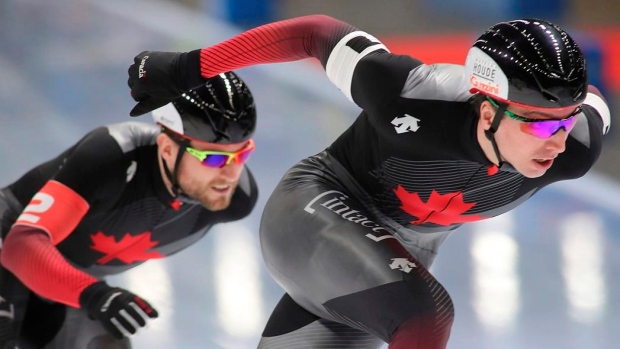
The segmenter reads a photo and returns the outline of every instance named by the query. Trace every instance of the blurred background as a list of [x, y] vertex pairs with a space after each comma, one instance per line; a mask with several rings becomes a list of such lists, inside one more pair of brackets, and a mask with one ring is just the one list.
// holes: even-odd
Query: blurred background
[[[446, 241], [432, 271], [453, 297], [457, 311], [449, 349], [539, 348], [616, 348], [620, 340], [620, 235], [614, 227], [620, 226], [620, 144], [617, 134], [620, 85], [620, 2], [613, 0], [548, 0], [544, 1], [492, 0], [389, 0], [147, 0], [1, 0], [0, 13], [0, 185], [4, 187], [32, 167], [56, 155], [98, 125], [130, 120], [128, 113], [133, 105], [126, 82], [126, 70], [136, 54], [144, 50], [185, 51], [226, 40], [244, 29], [275, 20], [313, 13], [330, 14], [378, 37], [394, 52], [408, 53], [429, 63], [440, 62], [463, 63], [469, 45], [484, 29], [501, 20], [530, 16], [553, 20], [564, 27], [575, 37], [586, 54], [592, 82], [602, 90], [612, 108], [612, 128], [605, 140], [605, 149], [593, 172], [581, 179], [548, 187], [523, 206], [498, 218], [461, 228]], [[319, 64], [309, 61], [246, 68], [238, 71], [254, 92], [259, 112], [259, 126], [256, 137], [257, 149], [249, 163], [262, 191], [255, 213], [245, 220], [216, 227], [197, 244], [165, 260], [150, 261], [128, 273], [110, 278], [109, 283], [124, 286], [152, 302], [162, 315], [133, 340], [135, 349], [185, 348], [255, 348], [271, 310], [284, 293], [264, 269], [258, 243], [258, 224], [264, 203], [282, 174], [298, 160], [323, 150], [353, 121], [359, 111], [327, 79]], [[134, 120], [152, 122], [148, 115]]]

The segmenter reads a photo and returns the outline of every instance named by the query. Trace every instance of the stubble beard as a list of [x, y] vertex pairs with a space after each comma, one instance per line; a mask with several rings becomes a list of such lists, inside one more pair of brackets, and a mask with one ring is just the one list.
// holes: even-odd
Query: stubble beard
[[184, 191], [184, 194], [195, 200], [199, 202], [206, 208], [211, 211], [220, 211], [225, 209], [229, 207], [232, 197], [237, 187], [237, 183], [231, 183], [231, 192], [227, 195], [222, 195], [215, 193], [211, 187], [211, 184], [204, 189], [200, 190], [195, 190], [188, 192]]

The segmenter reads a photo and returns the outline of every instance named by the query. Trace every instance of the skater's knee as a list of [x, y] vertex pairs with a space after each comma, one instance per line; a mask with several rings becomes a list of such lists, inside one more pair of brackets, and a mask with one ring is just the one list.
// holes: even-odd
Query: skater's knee
[[454, 305], [448, 293], [434, 278], [425, 292], [413, 292], [413, 297], [418, 297], [418, 301], [415, 307], [410, 307], [408, 316], [397, 328], [393, 333], [389, 341], [389, 349], [442, 349], [446, 347], [454, 318]]

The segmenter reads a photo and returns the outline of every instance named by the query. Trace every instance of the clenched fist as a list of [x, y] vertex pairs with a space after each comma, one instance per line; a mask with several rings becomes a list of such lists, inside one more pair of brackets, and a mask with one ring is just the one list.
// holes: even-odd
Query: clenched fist
[[205, 79], [200, 75], [200, 50], [196, 50], [185, 53], [179, 52], [144, 51], [136, 56], [133, 63], [128, 70], [128, 84], [131, 90], [131, 97], [139, 103], [130, 111], [130, 116], [139, 116], [151, 111], [171, 102], [185, 92], [204, 83]]

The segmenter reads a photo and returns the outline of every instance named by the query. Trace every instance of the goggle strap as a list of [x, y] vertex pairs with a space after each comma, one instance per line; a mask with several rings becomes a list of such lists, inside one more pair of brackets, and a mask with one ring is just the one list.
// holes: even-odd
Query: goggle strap
[[[184, 138], [179, 144], [179, 150], [176, 157], [174, 169], [172, 173], [172, 178], [168, 177], [171, 181], [173, 194], [176, 198], [178, 196], [180, 188], [178, 182], [178, 170], [182, 157], [185, 152], [184, 149], [189, 145], [190, 141]], [[169, 174], [169, 169], [165, 165], [167, 174]]]
[[491, 125], [489, 129], [484, 131], [486, 137], [491, 143], [498, 161], [498, 166], [501, 167], [503, 163], [501, 155], [497, 144], [495, 140], [494, 135], [498, 128], [501, 120], [507, 108], [506, 104], [501, 103], [498, 108], [494, 117]]
[[167, 163], [166, 163], [165, 159], [161, 158], [163, 165], [165, 174], [168, 179], [171, 183], [173, 192], [175, 195], [176, 197], [176, 193], [177, 193], [172, 173], [171, 172], [168, 167]]
[[506, 110], [507, 110], [507, 105], [503, 103], [500, 103], [492, 122], [490, 129], [489, 129], [493, 135], [497, 130]]

